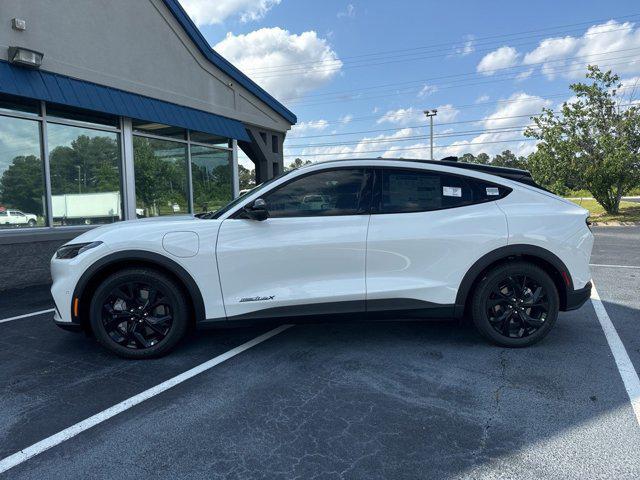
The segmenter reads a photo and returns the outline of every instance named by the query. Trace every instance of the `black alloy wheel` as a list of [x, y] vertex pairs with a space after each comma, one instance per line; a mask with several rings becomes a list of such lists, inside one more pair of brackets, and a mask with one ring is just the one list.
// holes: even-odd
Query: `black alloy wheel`
[[150, 269], [132, 268], [117, 272], [106, 279], [97, 287], [92, 299], [90, 309], [90, 324], [93, 332], [100, 343], [114, 353], [125, 358], [149, 358], [161, 356], [171, 350], [186, 334], [188, 322], [188, 312], [185, 295], [180, 285], [163, 273]]
[[525, 274], [509, 276], [497, 284], [490, 294], [486, 301], [486, 314], [491, 325], [498, 333], [511, 338], [521, 338], [529, 336], [543, 326], [547, 318], [549, 307], [548, 295], [542, 286], [532, 278]]
[[487, 272], [476, 288], [472, 301], [472, 311], [474, 323], [483, 335], [499, 345], [511, 347], [528, 346], [542, 339], [552, 328], [557, 318], [559, 307], [558, 293], [555, 285], [547, 273], [535, 265], [524, 262], [514, 262], [502, 265]]
[[165, 294], [156, 287], [145, 283], [130, 281], [117, 286], [111, 291], [103, 304], [102, 321], [106, 331], [113, 341], [127, 348], [138, 349], [148, 348], [162, 341], [167, 335], [173, 324], [172, 308]]

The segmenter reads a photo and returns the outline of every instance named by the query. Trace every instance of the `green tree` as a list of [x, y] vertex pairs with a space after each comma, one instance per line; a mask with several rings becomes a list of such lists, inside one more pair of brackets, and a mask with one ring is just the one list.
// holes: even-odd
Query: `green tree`
[[299, 158], [297, 158], [291, 163], [285, 167], [285, 171], [289, 171], [313, 163], [309, 160], [303, 160]]
[[40, 215], [43, 211], [42, 204], [43, 190], [43, 169], [41, 160], [37, 157], [33, 155], [27, 156], [19, 156], [14, 158], [11, 165], [4, 171], [0, 180], [0, 201], [3, 205], [21, 209], [26, 212]]
[[247, 168], [240, 164], [238, 165], [239, 173], [239, 186], [240, 190], [244, 190], [252, 188], [255, 186], [255, 171], [251, 169], [251, 170]]
[[501, 153], [495, 156], [491, 163], [491, 165], [503, 167], [523, 169], [527, 168], [527, 159], [524, 157], [518, 157], [513, 153], [509, 150], [506, 150]]
[[460, 157], [459, 161], [469, 163], [482, 164], [484, 165], [489, 164], [490, 158], [486, 153], [481, 153], [476, 156], [470, 153], [466, 153]]
[[51, 151], [49, 156], [50, 162], [52, 190], [53, 194], [74, 193], [85, 193], [119, 191], [120, 179], [118, 164], [120, 159], [118, 142], [113, 138], [105, 136], [93, 136], [81, 135], [72, 141], [70, 146], [58, 146]]
[[620, 84], [619, 77], [610, 71], [603, 72], [596, 66], [589, 66], [586, 76], [592, 83], [576, 83], [569, 86], [577, 98], [575, 102], [564, 103], [559, 114], [546, 107], [540, 116], [532, 118], [535, 126], [526, 130], [525, 135], [539, 140], [538, 149], [534, 158], [534, 170], [546, 172], [547, 185], [573, 182], [589, 191], [608, 213], [617, 214], [621, 198], [640, 183], [640, 111], [638, 105], [623, 105], [619, 94]]

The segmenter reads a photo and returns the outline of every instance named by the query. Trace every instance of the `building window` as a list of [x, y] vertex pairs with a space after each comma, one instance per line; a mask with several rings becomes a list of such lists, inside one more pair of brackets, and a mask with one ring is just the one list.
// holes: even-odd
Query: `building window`
[[191, 145], [191, 161], [194, 208], [196, 213], [216, 210], [227, 204], [232, 198], [232, 175], [231, 152], [223, 150], [196, 145]]
[[279, 140], [277, 135], [272, 135], [272, 153], [276, 153], [275, 154], [279, 153]]
[[36, 121], [4, 116], [0, 116], [0, 213], [0, 228], [12, 228], [42, 226], [46, 225], [46, 218], [44, 201], [44, 169], [41, 156], [40, 133], [40, 124]]
[[119, 133], [110, 132], [72, 126], [47, 123], [51, 186], [51, 201], [53, 221], [54, 225], [85, 225], [111, 223], [122, 219], [121, 173], [120, 168], [121, 162]]
[[184, 214], [189, 212], [188, 204], [187, 145], [183, 143], [138, 136], [134, 136], [134, 168], [136, 199], [136, 213], [138, 217], [148, 217], [164, 215]]

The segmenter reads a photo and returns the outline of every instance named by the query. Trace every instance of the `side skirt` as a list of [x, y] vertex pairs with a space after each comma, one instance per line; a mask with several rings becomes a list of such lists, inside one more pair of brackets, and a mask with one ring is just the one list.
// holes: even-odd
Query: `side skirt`
[[296, 323], [306, 323], [336, 321], [376, 321], [399, 320], [416, 320], [433, 319], [437, 320], [454, 319], [458, 317], [455, 304], [440, 304], [413, 299], [383, 299], [379, 300], [360, 301], [336, 302], [280, 307], [264, 309], [237, 316], [209, 319], [197, 323], [197, 328], [214, 328], [228, 326], [254, 325], [257, 321], [275, 320], [279, 322]]

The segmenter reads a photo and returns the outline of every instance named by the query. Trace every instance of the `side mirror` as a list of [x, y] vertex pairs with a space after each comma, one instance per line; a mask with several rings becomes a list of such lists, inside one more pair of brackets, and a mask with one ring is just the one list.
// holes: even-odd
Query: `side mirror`
[[267, 205], [264, 199], [258, 198], [252, 204], [245, 207], [244, 210], [245, 214], [252, 220], [263, 221], [267, 219], [269, 215], [268, 212]]

